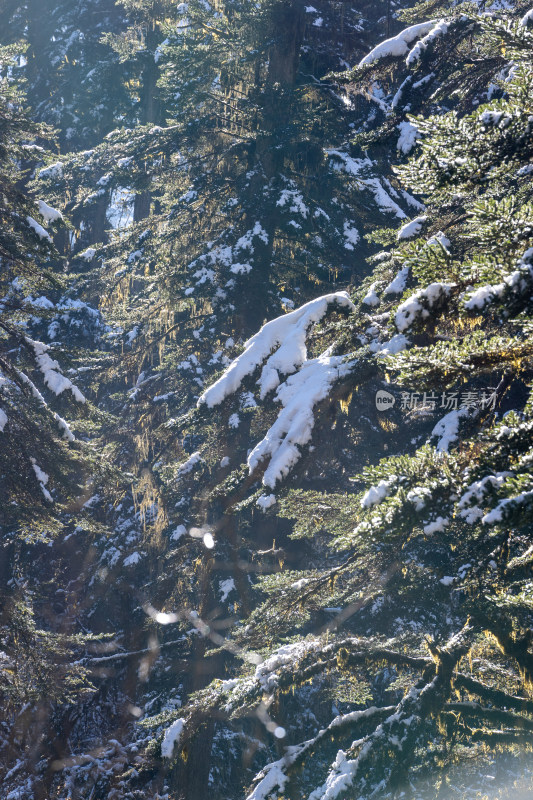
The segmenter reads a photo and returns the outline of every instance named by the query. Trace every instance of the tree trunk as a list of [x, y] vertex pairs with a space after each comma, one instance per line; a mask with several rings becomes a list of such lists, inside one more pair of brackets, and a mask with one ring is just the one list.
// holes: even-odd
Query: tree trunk
[[[154, 36], [149, 36], [147, 40], [147, 46], [149, 55], [149, 59], [142, 73], [141, 110], [140, 120], [141, 124], [159, 124], [161, 120], [161, 104], [157, 92], [157, 81], [159, 72], [151, 54], [153, 49], [156, 45], [156, 41], [151, 41]], [[152, 196], [149, 190], [146, 189], [136, 194], [134, 200], [134, 223], [148, 217], [150, 213]]]

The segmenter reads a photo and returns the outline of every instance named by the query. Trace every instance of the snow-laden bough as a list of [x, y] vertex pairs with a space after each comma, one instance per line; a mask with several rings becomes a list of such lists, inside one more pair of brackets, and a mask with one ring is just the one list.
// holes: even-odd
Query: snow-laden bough
[[[274, 399], [284, 407], [274, 424], [248, 456], [248, 466], [251, 474], [266, 458], [270, 462], [263, 477], [263, 485], [273, 488], [280, 479], [286, 476], [300, 457], [300, 448], [310, 441], [314, 425], [313, 407], [327, 397], [333, 384], [348, 373], [353, 364], [347, 363], [344, 356], [332, 356], [328, 349], [315, 359], [307, 359], [306, 337], [311, 326], [322, 319], [330, 306], [335, 305], [351, 310], [355, 308], [346, 292], [339, 292], [320, 297], [289, 313], [266, 323], [259, 332], [246, 342], [244, 351], [229, 367], [219, 380], [206, 390], [197, 403], [213, 408], [238, 389], [244, 378], [250, 375], [263, 363], [263, 368], [258, 382], [262, 400], [269, 391], [277, 390]], [[282, 384], [281, 376], [290, 375]]]
[[204, 404], [211, 408], [222, 403], [225, 398], [237, 391], [245, 377], [251, 375], [267, 358], [259, 380], [261, 398], [280, 384], [279, 373], [287, 375], [296, 371], [307, 360], [306, 336], [311, 326], [322, 319], [331, 305], [335, 305], [352, 310], [354, 306], [346, 292], [338, 292], [319, 297], [296, 310], [268, 322], [252, 337], [244, 345], [244, 352], [234, 360], [219, 380], [206, 390], [198, 400], [198, 406]]

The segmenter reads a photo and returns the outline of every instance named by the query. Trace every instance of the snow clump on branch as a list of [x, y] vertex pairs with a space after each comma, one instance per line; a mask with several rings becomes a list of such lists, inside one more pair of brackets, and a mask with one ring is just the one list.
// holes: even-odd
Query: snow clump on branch
[[295, 372], [307, 359], [306, 336], [309, 328], [322, 319], [331, 304], [353, 310], [354, 306], [346, 292], [338, 292], [319, 297], [296, 310], [268, 322], [252, 337], [244, 345], [244, 352], [233, 361], [222, 377], [204, 392], [198, 400], [198, 405], [206, 404], [210, 409], [220, 404], [227, 397], [237, 391], [245, 377], [252, 374], [259, 365], [266, 359], [259, 381], [262, 400], [268, 392], [276, 388], [280, 382], [279, 373], [288, 374]]
[[430, 20], [430, 21], [413, 25], [405, 29], [397, 35], [382, 42], [378, 45], [360, 61], [359, 67], [363, 67], [371, 64], [383, 58], [392, 56], [397, 57], [405, 55], [409, 53], [409, 47], [413, 42], [429, 33], [435, 26], [438, 20]]
[[[233, 362], [220, 379], [205, 391], [199, 399], [198, 406], [205, 404], [209, 409], [220, 404], [227, 397], [237, 391], [245, 377], [249, 376], [264, 362], [258, 383], [262, 400], [269, 391], [277, 390], [274, 400], [282, 404], [283, 408], [274, 424], [248, 456], [248, 466], [251, 474], [263, 460], [269, 458], [270, 462], [263, 477], [263, 485], [273, 488], [280, 479], [288, 474], [301, 455], [299, 448], [309, 442], [314, 425], [313, 407], [327, 397], [332, 386], [337, 380], [347, 374], [351, 368], [343, 356], [334, 356], [327, 350], [315, 359], [307, 360], [306, 336], [311, 326], [322, 319], [331, 305], [353, 310], [354, 306], [346, 292], [339, 292], [320, 297], [291, 312], [266, 323], [259, 332], [246, 342], [244, 352]], [[281, 375], [291, 375], [280, 385]]]

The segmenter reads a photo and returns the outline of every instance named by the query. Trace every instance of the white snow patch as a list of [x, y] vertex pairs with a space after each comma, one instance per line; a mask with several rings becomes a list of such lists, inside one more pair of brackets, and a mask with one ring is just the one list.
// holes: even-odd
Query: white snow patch
[[310, 578], [302, 578], [297, 581], [291, 584], [290, 588], [299, 590], [301, 589], [310, 582]]
[[136, 564], [140, 561], [142, 557], [138, 551], [136, 551], [130, 555], [123, 560], [123, 565], [126, 566], [131, 566]]
[[265, 512], [269, 508], [273, 506], [276, 502], [276, 495], [272, 494], [267, 495], [263, 494], [256, 500], [256, 505], [261, 508]]
[[396, 147], [404, 154], [408, 154], [414, 146], [417, 139], [419, 139], [421, 135], [416, 125], [408, 121], [401, 121], [397, 127], [400, 132]]
[[464, 305], [466, 309], [472, 311], [478, 309], [482, 309], [485, 305], [494, 301], [495, 299], [500, 297], [505, 287], [503, 283], [498, 285], [487, 285], [479, 287], [472, 293], [467, 301], [465, 301]]
[[351, 786], [357, 767], [358, 759], [348, 760], [343, 750], [339, 750], [335, 760], [325, 782], [321, 787], [317, 787], [309, 796], [308, 800], [334, 800], [340, 795], [345, 798], [345, 792]]
[[383, 187], [379, 179], [377, 178], [368, 178], [361, 181], [366, 187], [372, 191], [376, 202], [381, 211], [388, 213], [392, 213], [400, 219], [405, 219], [407, 215], [405, 213], [397, 203], [393, 200], [389, 194]]
[[439, 440], [436, 446], [437, 452], [447, 452], [450, 445], [458, 439], [460, 419], [469, 416], [468, 409], [462, 408], [452, 411], [445, 415], [435, 426], [432, 431], [431, 436], [438, 437]]
[[139, 331], [139, 327], [140, 326], [136, 325], [131, 329], [126, 336], [126, 340], [128, 344], [130, 344], [137, 338]]
[[81, 253], [76, 256], [79, 258], [81, 258], [87, 261], [89, 261], [93, 259], [96, 254], [96, 249], [94, 248], [90, 247]]
[[[382, 212], [395, 214], [398, 218], [403, 219], [407, 216], [400, 207], [392, 198], [384, 188], [379, 179], [375, 177], [360, 177], [360, 173], [374, 166], [374, 162], [368, 158], [353, 158], [343, 151], [334, 149], [326, 149], [325, 152], [328, 156], [333, 157], [331, 164], [332, 168], [337, 171], [343, 169], [346, 173], [357, 177], [359, 183], [373, 193], [376, 203]], [[340, 159], [341, 165], [336, 161], [333, 159]]]
[[506, 471], [486, 476], [478, 481], [472, 482], [460, 499], [457, 505], [459, 516], [465, 519], [468, 524], [473, 524], [483, 517], [483, 512], [477, 504], [483, 501], [484, 497], [490, 490], [499, 488], [512, 473]]
[[62, 178], [63, 174], [63, 165], [61, 162], [57, 162], [52, 164], [47, 167], [43, 168], [39, 171], [39, 179], [58, 179]]
[[[144, 249], [137, 249], [128, 255], [127, 260], [127, 264], [131, 264], [143, 257]], [[197, 277], [196, 273], [193, 277]]]
[[270, 391], [280, 385], [280, 374], [290, 374], [303, 364], [307, 356], [307, 351], [305, 342], [307, 333], [311, 326], [322, 319], [330, 305], [337, 304], [344, 308], [355, 309], [346, 291], [320, 297], [291, 312], [268, 322], [252, 337], [244, 345], [244, 352], [233, 361], [222, 377], [204, 392], [198, 400], [198, 406], [204, 403], [210, 408], [220, 404], [228, 396], [237, 390], [245, 377], [253, 373], [258, 366], [266, 359], [259, 381], [262, 399]]
[[39, 212], [46, 222], [53, 222], [58, 220], [63, 219], [62, 213], [50, 206], [42, 200], [38, 200], [37, 203]]
[[58, 425], [61, 430], [64, 437], [69, 441], [75, 441], [75, 437], [67, 422], [60, 415], [53, 411], [53, 416]]
[[435, 520], [427, 524], [423, 528], [423, 530], [426, 535], [430, 535], [437, 532], [443, 532], [449, 524], [449, 519], [438, 516]]
[[390, 355], [395, 355], [405, 349], [409, 343], [408, 338], [403, 334], [396, 334], [387, 342], [381, 344], [377, 353], [377, 356], [382, 357]]
[[400, 294], [404, 292], [406, 285], [407, 280], [409, 273], [409, 266], [404, 266], [397, 274], [384, 290], [384, 294]]
[[280, 197], [276, 204], [277, 206], [282, 207], [288, 206], [290, 212], [297, 213], [306, 218], [308, 217], [309, 211], [303, 200], [303, 197], [301, 193], [295, 190], [289, 189], [284, 189], [282, 192]]
[[[252, 270], [252, 266], [247, 263], [235, 263], [230, 267], [230, 271], [234, 274], [248, 274]], [[187, 292], [190, 290], [186, 290], [186, 294]], [[193, 292], [188, 292], [191, 293]]]
[[380, 300], [378, 296], [375, 291], [375, 287], [378, 285], [377, 282], [371, 283], [371, 285], [367, 293], [363, 299], [362, 298], [362, 303], [369, 306], [374, 307], [380, 304]]
[[163, 758], [170, 758], [172, 757], [175, 745], [178, 744], [185, 724], [185, 719], [181, 718], [174, 721], [165, 732], [161, 746], [161, 754]]
[[179, 524], [173, 532], [170, 537], [170, 539], [174, 541], [177, 541], [188, 532], [186, 528], [183, 524]]
[[234, 580], [235, 579], [231, 578], [219, 581], [219, 587], [221, 594], [221, 601], [225, 602], [229, 594], [236, 589]]
[[469, 298], [464, 304], [467, 310], [472, 310], [483, 309], [484, 306], [502, 298], [506, 291], [510, 291], [517, 295], [521, 295], [525, 292], [531, 291], [531, 279], [533, 276], [533, 269], [528, 261], [532, 253], [528, 250], [517, 263], [518, 269], [509, 274], [504, 277], [502, 282], [498, 284], [490, 284], [479, 287], [471, 294]]
[[286, 758], [283, 758], [268, 765], [258, 774], [262, 779], [247, 797], [246, 800], [266, 800], [266, 798], [271, 796], [274, 790], [279, 789], [279, 794], [277, 791], [275, 795], [279, 797], [288, 779], [283, 770], [287, 763]]
[[276, 689], [278, 685], [278, 675], [276, 671], [281, 667], [293, 662], [297, 662], [299, 658], [308, 652], [311, 645], [310, 642], [303, 641], [280, 646], [273, 654], [256, 667], [254, 678], [265, 692], [270, 693]]
[[395, 315], [395, 322], [397, 329], [401, 332], [407, 329], [415, 322], [418, 317], [427, 318], [430, 316], [430, 311], [436, 303], [449, 294], [451, 290], [457, 284], [451, 283], [432, 283], [424, 289], [417, 291], [401, 304], [398, 308]]
[[427, 245], [439, 245], [448, 252], [451, 245], [450, 240], [446, 237], [442, 231], [440, 231], [437, 233], [427, 241]]
[[407, 500], [412, 503], [415, 507], [415, 511], [419, 512], [424, 509], [428, 500], [431, 499], [431, 492], [428, 488], [424, 487], [415, 487], [407, 493]]
[[235, 250], [242, 250], [247, 249], [252, 253], [254, 252], [253, 241], [253, 237], [258, 237], [264, 244], [268, 244], [268, 236], [266, 232], [259, 222], [257, 220], [253, 228], [247, 231], [235, 244]]
[[354, 250], [355, 246], [358, 242], [360, 238], [359, 232], [354, 225], [347, 221], [345, 221], [343, 227], [344, 231], [345, 241], [344, 248], [350, 250]]
[[26, 219], [28, 224], [34, 231], [38, 235], [40, 239], [44, 239], [50, 242], [52, 241], [50, 236], [43, 226], [39, 224], [36, 220], [29, 216], [27, 216]]
[[396, 57], [406, 55], [409, 51], [409, 45], [417, 39], [429, 33], [435, 25], [436, 19], [426, 22], [413, 25], [405, 29], [394, 37], [387, 39], [379, 44], [359, 62], [359, 67], [366, 66], [386, 57], [392, 56]]
[[533, 502], [533, 491], [527, 491], [515, 496], [503, 499], [498, 503], [496, 507], [482, 517], [482, 523], [489, 525], [493, 525], [503, 521], [508, 510], [511, 511], [523, 504]]
[[181, 479], [185, 475], [191, 472], [196, 465], [202, 461], [201, 457], [200, 452], [197, 451], [190, 456], [186, 461], [179, 466], [177, 472], [177, 480]]
[[411, 238], [419, 234], [424, 224], [427, 220], [427, 216], [422, 215], [418, 217], [411, 221], [405, 224], [399, 231], [397, 235], [398, 240], [403, 240]]
[[220, 685], [220, 689], [224, 692], [229, 692], [233, 690], [239, 683], [239, 679], [230, 679], [221, 681]]
[[390, 481], [382, 480], [375, 486], [370, 487], [362, 498], [360, 502], [362, 508], [368, 508], [375, 505], [379, 505], [385, 498], [389, 496], [392, 486]]
[[420, 40], [416, 44], [409, 53], [406, 59], [406, 65], [411, 68], [420, 58], [423, 52], [427, 48], [429, 44], [439, 37], [444, 35], [448, 32], [449, 22], [443, 19], [442, 19]]
[[50, 300], [44, 296], [39, 297], [34, 299], [30, 297], [26, 298], [26, 302], [30, 303], [32, 306], [45, 309], [50, 309], [54, 308], [54, 304]]
[[38, 366], [43, 374], [45, 383], [56, 395], [60, 395], [65, 390], [70, 390], [74, 397], [78, 402], [85, 403], [86, 399], [80, 390], [66, 377], [60, 371], [59, 363], [48, 355], [49, 346], [41, 342], [25, 337], [28, 344], [32, 346]]
[[301, 456], [299, 448], [308, 443], [311, 438], [314, 425], [313, 409], [316, 404], [327, 397], [333, 384], [348, 373], [352, 365], [344, 363], [344, 356], [329, 356], [327, 351], [319, 357], [305, 362], [298, 373], [289, 377], [278, 389], [275, 398], [283, 405], [283, 409], [263, 440], [253, 449], [248, 458], [249, 469], [251, 474], [265, 458], [271, 458], [263, 477], [263, 485], [273, 488], [280, 479], [286, 476]]
[[53, 502], [53, 499], [50, 493], [46, 488], [49, 478], [48, 474], [43, 471], [37, 463], [35, 458], [31, 457], [30, 459], [35, 474], [40, 486], [42, 492], [44, 496], [49, 502]]
[[8, 417], [6, 413], [1, 409], [0, 410], [0, 432], [3, 432], [5, 427], [8, 421]]
[[[270, 462], [263, 477], [263, 485], [273, 488], [300, 458], [300, 448], [310, 440], [314, 424], [313, 407], [325, 398], [334, 382], [345, 375], [354, 366], [344, 363], [344, 356], [332, 357], [328, 350], [315, 359], [307, 360], [306, 337], [309, 328], [322, 318], [332, 303], [351, 309], [355, 308], [345, 291], [321, 297], [264, 325], [258, 333], [245, 343], [245, 350], [230, 366], [223, 376], [199, 398], [198, 405], [204, 403], [211, 409], [238, 389], [243, 379], [250, 374], [266, 359], [259, 381], [261, 398], [277, 387], [275, 398], [284, 407], [264, 438], [251, 452], [247, 460], [251, 474], [263, 460], [269, 458]], [[300, 370], [280, 385], [280, 375], [294, 373], [300, 366]]]

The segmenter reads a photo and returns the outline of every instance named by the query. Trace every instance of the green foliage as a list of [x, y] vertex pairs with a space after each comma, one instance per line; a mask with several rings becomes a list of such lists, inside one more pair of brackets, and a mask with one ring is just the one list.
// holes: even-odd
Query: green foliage
[[[369, 464], [355, 476], [355, 489], [343, 494], [335, 490], [341, 475], [332, 473], [327, 491], [292, 488], [279, 503], [279, 516], [294, 520], [292, 536], [311, 545], [308, 571], [276, 573], [258, 582], [269, 597], [247, 618], [246, 632], [254, 646], [275, 629], [279, 638], [292, 630], [306, 631], [312, 616], [332, 634], [335, 648], [341, 625], [358, 634], [377, 628], [390, 637], [381, 650], [384, 664], [399, 665], [403, 656], [410, 669], [425, 662], [428, 673], [417, 679], [409, 669], [387, 680], [388, 698], [407, 690], [390, 719], [373, 734], [351, 730], [344, 747], [354, 797], [364, 781], [387, 781], [391, 791], [401, 783], [408, 736], [401, 720], [415, 698], [429, 697], [440, 680], [447, 682], [446, 653], [457, 652], [459, 661], [481, 651], [482, 631], [490, 631], [500, 645], [507, 680], [498, 685], [500, 703], [514, 690], [525, 704], [530, 672], [529, 580], [520, 572], [528, 562], [532, 499], [530, 461], [532, 444], [529, 396], [533, 374], [530, 349], [532, 231], [528, 167], [532, 150], [529, 103], [531, 72], [528, 26], [479, 15], [468, 5], [473, 24], [460, 21], [447, 32], [461, 58], [446, 69], [438, 40], [414, 69], [433, 67], [443, 81], [437, 98], [457, 80], [464, 83], [454, 110], [423, 108], [422, 114], [408, 118], [422, 134], [414, 157], [396, 171], [406, 189], [424, 197], [428, 226], [409, 240], [400, 238], [388, 258], [382, 257], [360, 290], [361, 299], [373, 288], [380, 305], [370, 311], [364, 303], [345, 325], [334, 352], [357, 339], [374, 355], [375, 366], [353, 374], [351, 387], [358, 398], [368, 397], [385, 371], [396, 397], [408, 388], [425, 397], [424, 405], [400, 421], [405, 430], [395, 439], [399, 416], [391, 410], [386, 441], [393, 454], [372, 453]], [[475, 744], [461, 726], [470, 724], [468, 706], [462, 701], [461, 679], [451, 679], [437, 700], [420, 701], [421, 736], [437, 770], [439, 747], [456, 740], [474, 752]], [[517, 62], [496, 100], [468, 107], [471, 75], [465, 65], [474, 54], [490, 52], [512, 53]], [[480, 671], [471, 659], [463, 685], [474, 686], [479, 741], [491, 742], [496, 735], [485, 702], [497, 699], [485, 677], [499, 659], [494, 650], [484, 648]], [[285, 663], [295, 690], [302, 679], [311, 677], [306, 661], [280, 646], [265, 664]], [[450, 412], [440, 424], [433, 414], [441, 394], [472, 395], [472, 404]], [[285, 771], [293, 793], [309, 785], [289, 760]], [[358, 660], [339, 644], [338, 667], [354, 666]], [[399, 268], [404, 269], [404, 289], [385, 291]], [[332, 668], [323, 644], [314, 676]], [[386, 749], [395, 766], [388, 771], [383, 762], [383, 730], [388, 737]], [[485, 77], [505, 65], [484, 58]], [[354, 639], [369, 660], [377, 657], [370, 644]], [[407, 339], [390, 355], [390, 338], [401, 334]], [[493, 394], [492, 405], [475, 405], [483, 391]], [[512, 726], [522, 721], [507, 716], [504, 727], [510, 742]], [[391, 245], [390, 230], [370, 238]], [[311, 748], [319, 761], [322, 756], [318, 735]], [[452, 734], [449, 724], [448, 705], [457, 713]], [[323, 614], [338, 604], [337, 617], [327, 621]], [[281, 778], [275, 796], [285, 796], [287, 785]], [[281, 681], [269, 689], [279, 703]], [[413, 739], [411, 761], [421, 770]], [[433, 659], [424, 660], [424, 638]], [[456, 705], [448, 699], [453, 691], [461, 698]], [[364, 746], [348, 745], [355, 735]], [[256, 792], [260, 789], [264, 772], [257, 776]], [[366, 72], [351, 73], [364, 82]], [[375, 693], [377, 671], [370, 684]], [[262, 684], [262, 666], [255, 677]], [[359, 417], [360, 429], [369, 417]], [[403, 747], [395, 750], [400, 735]]]
[[[19, 588], [2, 621], [2, 689], [11, 714], [25, 700], [42, 708], [48, 694], [59, 727], [69, 731], [68, 742], [47, 741], [34, 747], [57, 773], [28, 762], [50, 797], [186, 796], [188, 800], [246, 796], [266, 799], [332, 796], [336, 780], [343, 798], [406, 792], [432, 799], [458, 764], [482, 759], [463, 796], [484, 790], [483, 774], [494, 745], [511, 754], [531, 742], [531, 534], [533, 446], [531, 112], [533, 24], [518, 22], [526, 8], [484, 14], [484, 4], [427, 1], [387, 19], [393, 36], [400, 24], [445, 17], [437, 32], [411, 43], [420, 57], [388, 56], [339, 75], [340, 59], [357, 64], [382, 28], [386, 6], [321, 3], [319, 10], [296, 3], [158, 3], [124, 0], [99, 45], [115, 70], [116, 105], [86, 149], [27, 157], [27, 138], [44, 135], [16, 107], [20, 102], [6, 69], [6, 86], [18, 102], [5, 105], [2, 166], [19, 217], [4, 209], [9, 270], [25, 270], [23, 287], [6, 277], [6, 326], [2, 357], [10, 358], [11, 375], [35, 373], [36, 336], [51, 342], [100, 411], [84, 403], [73, 426], [83, 445], [61, 440], [57, 428], [67, 391], [49, 413], [23, 380], [2, 383], [0, 400], [9, 404], [5, 435], [24, 413], [27, 429], [9, 444], [16, 480], [8, 477], [5, 584]], [[198, 395], [224, 374], [262, 324], [316, 297], [352, 285], [355, 306], [306, 329], [295, 356], [276, 362], [277, 393], [256, 390], [268, 353], [220, 405], [197, 404]], [[301, 427], [279, 434], [283, 394], [309, 367], [338, 357], [338, 378], [309, 410], [306, 396], [295, 397], [291, 412]], [[46, 237], [38, 241], [23, 221], [41, 191], [73, 221], [68, 235], [49, 225], [68, 263], [68, 278], [54, 279], [62, 262]], [[262, 484], [265, 463], [246, 464], [254, 446], [277, 438], [292, 449], [281, 481]], [[34, 541], [66, 533], [37, 554], [49, 571], [46, 587], [31, 563]], [[71, 606], [55, 619], [44, 613], [57, 579]], [[185, 723], [169, 759], [162, 757], [161, 742], [176, 719]], [[34, 183], [16, 187], [24, 154]], [[395, 399], [385, 410], [375, 403], [379, 391]], [[74, 631], [95, 630], [98, 643]], [[35, 305], [37, 290], [53, 300]], [[276, 347], [291, 347], [292, 330]]]
[[2, 626], [4, 652], [0, 675], [0, 694], [6, 707], [11, 713], [18, 707], [27, 704], [62, 702], [71, 705], [78, 702], [86, 695], [92, 694], [96, 688], [90, 683], [90, 671], [76, 660], [76, 656], [83, 652], [93, 637], [76, 634], [65, 634], [39, 629], [35, 623], [34, 612], [29, 598], [19, 598], [8, 603], [2, 622], [8, 617], [10, 626]]

